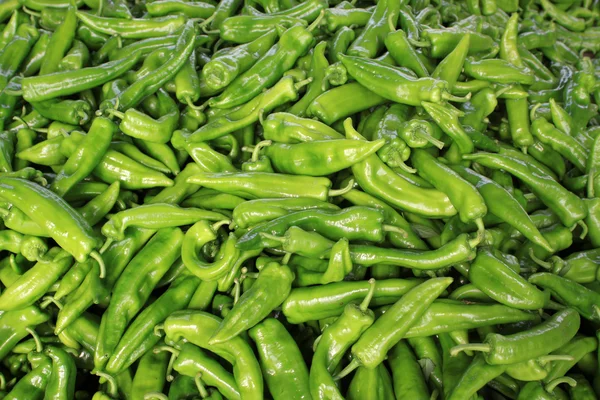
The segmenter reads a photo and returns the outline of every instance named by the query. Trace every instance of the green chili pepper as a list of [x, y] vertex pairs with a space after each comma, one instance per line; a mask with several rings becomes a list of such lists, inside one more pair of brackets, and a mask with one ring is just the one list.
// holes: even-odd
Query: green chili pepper
[[173, 369], [181, 374], [185, 376], [196, 377], [200, 373], [204, 382], [209, 385], [217, 388], [227, 399], [240, 399], [240, 394], [238, 386], [233, 377], [218, 361], [211, 357], [200, 348], [193, 344], [189, 343], [185, 343], [181, 346], [181, 350], [175, 352], [176, 358], [173, 364]]
[[[543, 323], [523, 332], [505, 336], [498, 334], [488, 334], [483, 344], [468, 344], [456, 346], [451, 352], [455, 354], [467, 350], [482, 351], [485, 361], [492, 365], [500, 365], [513, 364], [544, 355], [557, 349], [574, 337], [579, 327], [579, 314], [574, 309], [566, 308], [557, 312]], [[542, 347], [538, 346], [541, 340], [546, 344]]]
[[275, 45], [261, 58], [245, 72], [228, 85], [223, 93], [215, 98], [211, 98], [208, 103], [210, 107], [223, 108], [231, 108], [245, 103], [251, 100], [264, 89], [274, 84], [282, 77], [284, 72], [292, 67], [299, 56], [305, 52], [312, 43], [314, 39], [310, 31], [301, 26], [296, 26], [289, 29], [281, 35], [279, 42]]
[[227, 86], [238, 76], [242, 74], [252, 67], [258, 60], [264, 56], [267, 52], [275, 43], [277, 36], [276, 30], [271, 30], [258, 38], [251, 42], [234, 47], [222, 49], [213, 56], [210, 62], [203, 67], [202, 72], [202, 76], [209, 87], [215, 90], [218, 90]]
[[477, 256], [469, 268], [469, 280], [482, 291], [500, 303], [521, 309], [527, 309], [534, 310], [542, 308], [546, 305], [549, 300], [548, 294], [539, 290], [529, 283], [500, 259], [494, 256], [492, 252], [481, 247], [478, 251]]
[[147, 398], [145, 394], [152, 392], [162, 392], [165, 382], [165, 378], [167, 371], [167, 366], [169, 358], [169, 353], [148, 351], [140, 358], [133, 381], [131, 391], [131, 399], [143, 400]]
[[185, 25], [187, 19], [182, 15], [175, 15], [158, 18], [144, 19], [127, 19], [104, 17], [97, 16], [86, 12], [77, 11], [77, 17], [82, 23], [99, 32], [110, 35], [118, 35], [123, 38], [130, 39], [142, 39], [172, 34], [178, 29]]
[[313, 399], [343, 399], [332, 375], [335, 371], [345, 353], [374, 322], [374, 313], [368, 309], [376, 284], [372, 278], [369, 282], [369, 290], [359, 305], [353, 304], [348, 304], [344, 307], [342, 315], [325, 329], [315, 348], [309, 374], [309, 387]]
[[[287, 266], [273, 263], [267, 265], [261, 270], [257, 279], [253, 286], [240, 297], [239, 301], [227, 315], [209, 341], [210, 344], [222, 343], [227, 341], [253, 326], [259, 321], [263, 319], [276, 307], [280, 305], [288, 297], [294, 277], [294, 273]], [[274, 292], [274, 288], [277, 288], [278, 292]]]
[[160, 338], [154, 334], [154, 326], [163, 322], [166, 317], [175, 311], [181, 310], [187, 306], [200, 283], [199, 279], [184, 275], [175, 280], [163, 295], [143, 311], [139, 315], [130, 325], [124, 333], [106, 366], [107, 373], [118, 374], [130, 366], [142, 355], [158, 343]]
[[220, 38], [235, 43], [247, 43], [253, 41], [268, 32], [279, 27], [285, 29], [289, 29], [297, 25], [306, 26], [307, 22], [298, 18], [282, 15], [267, 15], [261, 14], [260, 16], [250, 15], [241, 15], [231, 16], [220, 22], [218, 29]]
[[261, 117], [262, 113], [267, 112], [280, 105], [296, 99], [298, 95], [298, 89], [307, 82], [295, 84], [292, 77], [283, 77], [274, 87], [260, 94], [244, 105], [234, 110], [227, 114], [217, 117], [191, 134], [181, 131], [174, 132], [171, 142], [176, 149], [183, 149], [187, 143], [193, 143], [215, 139], [248, 126], [258, 121]]
[[183, 234], [179, 228], [166, 228], [158, 231], [156, 235], [152, 238], [140, 253], [130, 262], [116, 281], [109, 306], [103, 316], [98, 338], [98, 343], [94, 357], [94, 363], [97, 369], [104, 367], [117, 347], [120, 337], [125, 331], [127, 325], [142, 307], [156, 284], [179, 255], [183, 238]]
[[[432, 217], [449, 216], [456, 214], [456, 210], [452, 205], [449, 198], [443, 193], [436, 190], [420, 188], [412, 184], [387, 167], [378, 157], [372, 155], [363, 161], [353, 165], [352, 170], [354, 177], [364, 191], [400, 209]], [[346, 136], [351, 139], [362, 139], [361, 135], [352, 128], [351, 120], [345, 120]]]
[[29, 334], [27, 329], [33, 328], [49, 320], [49, 315], [44, 312], [35, 306], [29, 306], [17, 310], [4, 312], [0, 317], [0, 334], [2, 338], [2, 343], [0, 346], [0, 355], [4, 359], [19, 342]]
[[[125, 268], [136, 254], [153, 235], [156, 231], [133, 228], [128, 230], [125, 239], [117, 242], [113, 242], [103, 254], [103, 258], [111, 266], [105, 279], [103, 280], [106, 288], [111, 289]], [[59, 312], [57, 319], [55, 332], [59, 334], [75, 320], [88, 308], [94, 303], [99, 303], [102, 293], [97, 292], [96, 280], [98, 273], [94, 265], [83, 282], [77, 290], [71, 294]]]
[[168, 15], [181, 13], [190, 18], [208, 18], [214, 13], [215, 9], [214, 5], [203, 2], [192, 2], [188, 3], [176, 0], [160, 0], [149, 4], [148, 4], [146, 8], [149, 14], [153, 17], [162, 17]]
[[390, 348], [394, 346], [407, 333], [409, 329], [428, 307], [452, 282], [452, 278], [432, 278], [412, 289], [385, 312], [360, 338], [352, 347], [353, 360], [348, 365], [337, 377], [342, 377], [361, 365], [369, 368], [373, 368], [382, 362]]
[[[463, 158], [477, 162], [487, 167], [496, 169], [500, 168], [512, 174], [527, 184], [536, 196], [551, 208], [559, 217], [566, 226], [572, 226], [586, 216], [586, 211], [582, 201], [572, 193], [565, 189], [550, 176], [536, 165], [536, 161], [527, 156], [518, 158], [512, 154], [507, 154], [475, 153], [477, 154], [464, 155]], [[525, 162], [525, 159], [531, 159], [531, 162]]]
[[164, 329], [168, 339], [177, 341], [183, 338], [197, 346], [208, 349], [233, 364], [233, 373], [242, 398], [259, 399], [263, 397], [263, 379], [259, 364], [251, 348], [243, 338], [237, 337], [225, 342], [213, 345], [207, 343], [221, 323], [221, 319], [212, 315], [199, 311], [188, 310], [175, 312], [168, 317], [164, 324]]

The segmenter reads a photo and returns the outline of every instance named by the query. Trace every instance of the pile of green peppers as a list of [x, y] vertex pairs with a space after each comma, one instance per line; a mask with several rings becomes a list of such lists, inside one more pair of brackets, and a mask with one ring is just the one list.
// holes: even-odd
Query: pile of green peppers
[[600, 398], [600, 58], [600, 0], [0, 0], [0, 399], [23, 400], [219, 400], [481, 400], [590, 400]]

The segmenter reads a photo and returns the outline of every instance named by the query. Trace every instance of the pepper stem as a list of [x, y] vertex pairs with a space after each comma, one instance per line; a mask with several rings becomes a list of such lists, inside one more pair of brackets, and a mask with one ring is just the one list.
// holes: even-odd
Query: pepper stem
[[409, 43], [416, 47], [431, 47], [431, 42], [421, 41], [408, 37], [407, 40], [408, 38]]
[[0, 391], [5, 391], [6, 387], [6, 380], [4, 374], [0, 373]]
[[317, 347], [323, 336], [321, 333], [315, 340], [314, 340], [312, 348], [313, 348], [313, 352], [316, 352]]
[[262, 232], [258, 234], [263, 238], [270, 240], [276, 241], [283, 244], [286, 242], [286, 238], [281, 236], [278, 236]]
[[322, 9], [317, 18], [312, 24], [308, 26], [307, 30], [310, 32], [311, 32], [319, 26], [325, 14], [325, 10], [323, 9]]
[[542, 103], [537, 103], [530, 111], [530, 121], [535, 121], [533, 120], [537, 119], [535, 116], [537, 109], [541, 107]]
[[252, 155], [251, 161], [253, 162], [257, 162], [259, 157], [260, 151], [262, 149], [271, 145], [272, 145], [272, 141], [270, 140], [264, 140], [258, 143], [257, 143], [253, 150]]
[[472, 95], [470, 92], [465, 96], [463, 97], [453, 95], [447, 92], [443, 92], [442, 95], [442, 99], [449, 101], [457, 102], [461, 103], [465, 103], [469, 101]]
[[439, 391], [436, 389], [431, 393], [430, 400], [435, 400], [437, 399], [439, 395]]
[[160, 400], [169, 400], [167, 396], [164, 394], [160, 392], [151, 392], [144, 394], [143, 400], [151, 400], [155, 399]]
[[353, 178], [349, 180], [347, 185], [343, 188], [338, 189], [329, 191], [329, 195], [330, 197], [334, 197], [342, 195], [348, 193], [351, 189], [352, 191], [355, 181]]
[[214, 232], [218, 231], [218, 230], [221, 226], [230, 224], [232, 222], [229, 220], [223, 220], [218, 222], [217, 222], [211, 226], [211, 228]]
[[23, 5], [22, 9], [26, 14], [39, 18], [41, 17], [41, 13], [36, 12], [24, 6]]
[[202, 111], [206, 108], [207, 104], [205, 103], [199, 106], [196, 106], [193, 102], [189, 96], [185, 96], [185, 98], [184, 99], [188, 107], [194, 110]]
[[202, 380], [202, 372], [198, 372], [194, 379], [196, 386], [201, 397], [203, 399], [208, 398], [209, 394]]
[[[200, 26], [205, 33], [206, 33], [206, 30], [204, 28], [213, 21], [216, 15], [216, 13], [213, 13], [210, 17], [206, 18], [203, 22], [199, 24], [199, 28]], [[218, 30], [215, 32], [219, 32]]]
[[41, 353], [43, 350], [43, 345], [41, 340], [37, 333], [32, 329], [29, 327], [28, 326], [25, 330], [31, 335], [35, 343], [36, 347], [36, 351], [37, 353]]
[[587, 185], [587, 197], [589, 198], [593, 198], [595, 193], [594, 186], [594, 178], [595, 180], [596, 171], [594, 167], [592, 167], [589, 172], [588, 174]]
[[355, 358], [353, 358], [347, 366], [339, 373], [333, 377], [336, 381], [342, 379], [353, 371], [360, 366], [360, 362]]
[[163, 324], [159, 324], [155, 326], [153, 330], [155, 336], [161, 337], [163, 336], [161, 332], [161, 331], [164, 332], [164, 326]]
[[30, 128], [27, 122], [22, 118], [18, 116], [14, 116], [13, 119], [14, 120], [18, 122], [19, 122], [24, 125], [29, 129], [31, 129]]
[[294, 87], [297, 91], [298, 90], [305, 86], [309, 84], [314, 80], [312, 79], [314, 78], [310, 77], [308, 78], [307, 78], [294, 84]]
[[287, 265], [289, 262], [292, 255], [292, 253], [289, 253], [289, 252], [285, 254], [282, 259], [281, 262], [282, 265]]
[[390, 30], [390, 32], [395, 32], [396, 30], [396, 26], [393, 22], [394, 15], [392, 14], [390, 14], [387, 19], [388, 27]]
[[349, 117], [345, 120], [344, 119], [343, 125], [345, 132], [346, 136], [348, 139], [361, 140], [367, 140], [354, 128], [352, 119], [353, 118]]
[[117, 398], [118, 396], [118, 389], [116, 381], [112, 376], [106, 373], [99, 371], [95, 371], [94, 373], [98, 376], [105, 379], [108, 383], [109, 387], [108, 390], [108, 394], [113, 398]]
[[81, 121], [79, 123], [81, 126], [82, 122], [89, 120], [89, 116], [83, 111], [78, 111], [77, 114], [81, 119]]
[[529, 248], [529, 255], [532, 260], [538, 265], [546, 269], [551, 270], [553, 266], [553, 264], [540, 259], [535, 255], [533, 248]]
[[235, 279], [234, 277], [233, 299], [233, 305], [235, 306], [238, 301], [239, 301], [241, 289], [241, 283], [240, 279], [236, 277]]
[[106, 276], [106, 267], [101, 255], [101, 254], [94, 250], [90, 253], [90, 257], [94, 259], [98, 263], [100, 271], [99, 274], [99, 278], [102, 279]]
[[116, 117], [120, 119], [124, 119], [125, 117], [125, 113], [122, 112], [115, 109], [110, 109], [110, 108], [105, 110], [109, 115], [111, 117]]
[[552, 393], [555, 388], [560, 384], [565, 383], [572, 387], [576, 387], [577, 383], [574, 378], [568, 377], [561, 377], [553, 380], [548, 383], [544, 388], [546, 392], [551, 393]]
[[587, 236], [588, 232], [588, 228], [584, 221], [583, 220], [579, 220], [576, 225], [580, 226], [582, 228], [582, 232], [579, 237], [581, 238], [579, 239], [583, 239]]
[[[170, 346], [158, 346], [153, 349], [153, 353], [157, 354], [164, 351], [170, 352], [171, 354], [166, 373], [166, 380], [171, 383], [174, 379], [173, 374], [172, 376], [173, 365], [176, 359], [180, 355], [180, 351]], [[156, 331], [156, 326], [155, 329]]]
[[471, 344], [464, 344], [458, 345], [453, 347], [450, 351], [451, 356], [453, 357], [457, 355], [461, 352], [474, 351], [486, 352], [486, 353], [491, 351], [491, 347], [489, 344], [479, 343], [475, 343]]
[[435, 138], [432, 136], [424, 132], [419, 131], [415, 134], [421, 137], [434, 146], [441, 150], [442, 149], [444, 148], [444, 142]]
[[478, 229], [477, 234], [475, 238], [469, 242], [469, 245], [473, 248], [477, 246], [484, 239], [485, 235], [485, 226], [482, 219], [478, 218], [474, 221]]
[[544, 365], [550, 362], [555, 361], [573, 361], [574, 357], [570, 355], [545, 355], [547, 356], [542, 356], [538, 358], [536, 360], [539, 364]]
[[369, 290], [367, 294], [361, 303], [359, 307], [362, 312], [366, 312], [372, 299], [373, 298], [376, 284], [376, 280], [374, 278], [370, 278], [368, 282], [370, 286], [369, 285]]
[[103, 245], [98, 252], [101, 254], [102, 254], [109, 248], [113, 241], [113, 239], [111, 238], [107, 238]]
[[397, 165], [392, 165], [392, 167], [397, 167], [411, 174], [415, 174], [417, 171], [416, 169], [412, 168], [407, 165], [401, 160], [400, 161], [393, 163]]
[[384, 232], [388, 232], [400, 234], [404, 239], [408, 238], [408, 233], [403, 229], [399, 227], [391, 225], [384, 224], [383, 223], [382, 228]]
[[60, 311], [63, 307], [63, 304], [51, 296], [46, 296], [42, 298], [42, 303], [40, 304], [40, 308], [43, 309], [47, 308], [50, 304], [54, 304]]
[[562, 310], [566, 308], [566, 307], [552, 300], [548, 300], [546, 304], [544, 306], [545, 309], [556, 310]]

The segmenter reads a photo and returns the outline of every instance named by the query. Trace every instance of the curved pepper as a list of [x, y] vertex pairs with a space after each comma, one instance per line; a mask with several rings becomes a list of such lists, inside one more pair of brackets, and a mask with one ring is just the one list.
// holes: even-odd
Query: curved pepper
[[128, 227], [133, 226], [149, 229], [158, 229], [179, 226], [188, 225], [200, 220], [204, 219], [212, 221], [218, 221], [226, 218], [222, 214], [206, 210], [191, 208], [182, 208], [173, 204], [163, 203], [157, 203], [155, 204], [143, 205], [114, 214], [106, 224], [102, 228], [103, 234], [108, 238], [116, 240], [120, 240], [124, 239], [124, 232]]
[[[456, 354], [462, 351], [471, 350], [483, 352], [483, 358], [489, 365], [501, 365], [514, 364], [545, 355], [559, 348], [573, 338], [579, 329], [580, 319], [578, 312], [570, 308], [566, 308], [558, 312], [542, 323], [528, 330], [505, 336], [494, 333], [487, 334], [483, 344], [466, 344], [457, 346], [452, 349], [452, 354]], [[545, 346], [539, 346], [540, 341], [544, 341]]]
[[242, 398], [253, 399], [263, 399], [263, 379], [259, 364], [249, 344], [242, 337], [237, 337], [225, 342], [209, 346], [208, 341], [217, 329], [221, 322], [220, 318], [201, 311], [187, 310], [173, 313], [165, 320], [164, 329], [168, 338], [176, 342], [181, 339], [185, 339], [199, 347], [210, 350], [226, 360], [233, 365], [233, 373]]
[[89, 224], [82, 218], [80, 214], [76, 211], [61, 198], [49, 190], [29, 181], [17, 178], [0, 178], [0, 197], [14, 204], [18, 204], [19, 208], [33, 221], [48, 232], [55, 241], [68, 252], [72, 254], [77, 261], [84, 262], [90, 255], [95, 258], [101, 258], [95, 249], [101, 247], [101, 242], [95, 237]]
[[[456, 210], [446, 195], [438, 190], [421, 188], [413, 185], [389, 168], [377, 156], [373, 155], [352, 166], [353, 176], [364, 191], [400, 209], [431, 217], [444, 217], [456, 214]], [[355, 131], [351, 124], [351, 120], [346, 120], [344, 124], [347, 137], [353, 139], [363, 139], [362, 135]]]

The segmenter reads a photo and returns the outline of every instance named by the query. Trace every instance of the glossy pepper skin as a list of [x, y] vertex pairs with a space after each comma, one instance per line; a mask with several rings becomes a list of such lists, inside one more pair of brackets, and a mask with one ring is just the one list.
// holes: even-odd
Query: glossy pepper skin
[[360, 304], [349, 304], [344, 307], [342, 315], [325, 329], [316, 346], [309, 374], [309, 380], [310, 392], [313, 399], [344, 399], [332, 376], [345, 353], [374, 322], [374, 314], [368, 308], [376, 283], [372, 279], [369, 283], [369, 291]]
[[295, 26], [283, 33], [278, 43], [276, 44], [259, 60], [251, 67], [232, 82], [225, 90], [222, 94], [209, 100], [209, 106], [219, 108], [231, 108], [245, 103], [252, 99], [264, 89], [269, 87], [276, 83], [282, 77], [284, 72], [293, 66], [299, 56], [303, 54], [313, 42], [314, 38], [310, 31], [301, 26]]
[[453, 204], [457, 209], [460, 217], [463, 222], [473, 221], [483, 217], [487, 212], [487, 207], [483, 198], [474, 186], [464, 179], [458, 174], [453, 173], [452, 169], [437, 160], [424, 150], [414, 149], [412, 157], [413, 165], [417, 169], [419, 174], [433, 184], [436, 189], [440, 190], [447, 194]]
[[392, 67], [381, 62], [357, 57], [341, 55], [339, 57], [351, 76], [368, 89], [373, 91], [390, 100], [403, 104], [418, 106], [423, 101], [430, 101], [436, 103], [440, 102], [445, 98], [446, 88], [446, 82], [427, 77], [417, 79], [405, 73], [399, 69]]
[[163, 322], [171, 313], [178, 311], [187, 307], [200, 283], [199, 279], [183, 274], [182, 276], [176, 279], [169, 287], [166, 292], [153, 303], [139, 314], [132, 322], [123, 335], [113, 354], [108, 361], [106, 365], [107, 372], [115, 375], [123, 371], [131, 365], [144, 353], [148, 351], [158, 343], [160, 338], [154, 334], [154, 327], [158, 324]]
[[[238, 335], [253, 326], [269, 314], [274, 308], [280, 306], [289, 294], [294, 276], [293, 272], [287, 266], [274, 263], [269, 263], [261, 270], [257, 279], [250, 289], [243, 294], [238, 301], [227, 315], [217, 330], [209, 340], [209, 344], [222, 343]], [[277, 287], [277, 291], [273, 290]]]
[[[209, 345], [208, 341], [221, 323], [221, 319], [210, 314], [200, 311], [187, 310], [173, 313], [167, 319], [164, 324], [164, 329], [168, 339], [178, 341], [183, 338], [199, 347], [208, 349], [233, 364], [233, 373], [240, 392], [241, 396], [250, 399], [263, 399], [263, 379], [259, 364], [249, 344], [242, 337], [236, 337], [223, 343], [213, 345]], [[199, 325], [203, 329], [198, 329]]]
[[547, 294], [539, 290], [498, 258], [488, 249], [484, 248], [479, 248], [476, 256], [469, 269], [469, 280], [476, 286], [491, 297], [501, 303], [516, 308], [534, 310], [543, 308], [549, 299]]
[[17, 310], [32, 305], [44, 295], [48, 290], [68, 269], [73, 264], [73, 259], [67, 252], [58, 248], [54, 248], [48, 253], [48, 257], [53, 257], [48, 261], [41, 261], [37, 263], [25, 273], [0, 295], [0, 308], [3, 310]]
[[[344, 238], [351, 240], [365, 240], [379, 242], [383, 240], [385, 232], [382, 211], [373, 208], [363, 207], [350, 207], [342, 210], [334, 211], [319, 209], [309, 209], [288, 214], [256, 226], [240, 237], [237, 247], [243, 250], [248, 250], [266, 246], [270, 244], [269, 240], [260, 234], [264, 233], [277, 236], [283, 236], [292, 225], [307, 230], [316, 231], [331, 240], [338, 240]], [[276, 241], [274, 245], [279, 246], [280, 242]]]
[[229, 372], [215, 359], [211, 357], [199, 347], [191, 343], [184, 343], [181, 347], [180, 351], [175, 353], [176, 358], [173, 364], [173, 369], [182, 375], [196, 378], [199, 372], [202, 374], [202, 379], [205, 384], [215, 387], [228, 399], [240, 399], [240, 394], [238, 386], [234, 379], [233, 375]]
[[277, 84], [270, 89], [258, 95], [242, 106], [215, 118], [192, 133], [181, 131], [175, 131], [172, 137], [171, 142], [175, 149], [183, 149], [189, 144], [211, 140], [215, 139], [251, 125], [259, 120], [262, 114], [270, 111], [276, 107], [298, 98], [298, 90], [304, 83], [295, 84], [293, 78], [285, 75]]
[[[366, 192], [402, 210], [413, 212], [417, 214], [432, 217], [451, 216], [456, 214], [456, 210], [446, 195], [438, 190], [419, 188], [401, 177], [388, 167], [377, 157], [377, 156], [373, 155], [352, 166], [353, 175], [360, 187]], [[347, 138], [362, 140], [362, 136], [351, 127], [351, 120], [346, 120], [345, 125]]]
[[582, 317], [592, 320], [596, 320], [600, 319], [597, 310], [597, 305], [600, 300], [600, 295], [592, 290], [586, 288], [580, 284], [566, 278], [549, 273], [542, 272], [530, 276], [528, 281], [544, 289], [548, 290], [559, 299], [561, 303], [578, 311]]
[[269, 391], [275, 400], [294, 399], [311, 399], [308, 370], [297, 345], [282, 323], [273, 318], [267, 318], [248, 331], [250, 338], [256, 343], [261, 367], [266, 380]]
[[514, 175], [528, 185], [536, 195], [539, 198], [543, 201], [558, 215], [565, 226], [572, 226], [586, 216], [587, 212], [583, 204], [582, 200], [572, 193], [568, 191], [558, 183], [549, 175], [535, 165], [536, 162], [526, 163], [522, 160], [527, 156], [517, 158], [517, 156], [486, 153], [481, 152], [475, 154], [462, 156], [468, 160], [475, 161], [485, 166], [496, 169], [502, 169]]
[[32, 76], [24, 78], [22, 82], [23, 98], [29, 101], [40, 101], [47, 100], [62, 96], [72, 95], [81, 91], [99, 86], [114, 79], [128, 71], [138, 62], [140, 57], [138, 52], [134, 52], [126, 57], [100, 65], [96, 67], [88, 67], [77, 70], [60, 72], [53, 74], [53, 80], [43, 76]]
[[[459, 345], [452, 350], [454, 354], [467, 349], [483, 351], [483, 356], [486, 362], [491, 365], [502, 365], [513, 364], [544, 355], [560, 347], [574, 337], [578, 330], [580, 318], [578, 313], [574, 309], [566, 308], [557, 312], [551, 317], [542, 323], [528, 330], [505, 336], [493, 332], [487, 335], [483, 344], [471, 344]], [[542, 349], [538, 344], [545, 343]]]
[[124, 232], [128, 227], [133, 226], [149, 229], [159, 229], [163, 228], [187, 225], [199, 220], [219, 221], [226, 218], [220, 213], [194, 208], [183, 208], [176, 205], [165, 203], [156, 203], [141, 206], [114, 214], [102, 228], [102, 232], [107, 238], [111, 238], [115, 240], [120, 240], [124, 239]]
[[90, 254], [94, 253], [101, 244], [92, 231], [88, 223], [69, 205], [61, 198], [52, 192], [32, 182], [17, 178], [0, 178], [0, 197], [14, 204], [18, 204], [19, 208], [31, 219], [45, 229], [60, 246], [73, 255], [78, 262], [84, 262]]
[[383, 139], [371, 142], [366, 142], [355, 140], [340, 139], [340, 140], [314, 141], [292, 145], [282, 144], [271, 144], [265, 148], [264, 153], [270, 160], [276, 170], [282, 173], [313, 176], [326, 176], [335, 173], [367, 158], [381, 148], [385, 143]]
[[263, 134], [265, 139], [280, 143], [286, 143], [290, 144], [313, 141], [319, 141], [335, 139], [343, 139], [344, 136], [327, 125], [313, 119], [303, 118], [289, 113], [281, 112], [277, 112], [269, 115], [263, 122]]
[[552, 250], [550, 245], [537, 228], [528, 214], [518, 202], [515, 197], [494, 181], [487, 178], [468, 168], [457, 165], [452, 165], [451, 168], [463, 178], [475, 186], [482, 196], [488, 208], [490, 213], [500, 218], [520, 232], [528, 239], [534, 243], [548, 250]]
[[370, 368], [374, 368], [383, 361], [387, 353], [408, 331], [410, 327], [433, 301], [451, 284], [453, 278], [432, 278], [412, 289], [386, 311], [360, 338], [352, 347], [353, 360], [340, 375], [343, 375], [360, 365]]
[[401, 2], [389, 0], [387, 0], [378, 4], [368, 20], [364, 29], [350, 46], [348, 50], [348, 55], [370, 58], [374, 57], [384, 48], [384, 41], [387, 35], [391, 30], [390, 26], [395, 26], [399, 18]]
[[113, 135], [117, 130], [117, 126], [111, 121], [105, 118], [95, 118], [89, 132], [66, 162], [63, 167], [57, 175], [50, 188], [54, 192], [61, 196], [67, 192], [77, 183], [90, 174], [93, 170], [100, 162], [104, 154], [108, 149]]
[[253, 41], [234, 47], [224, 49], [218, 52], [212, 57], [211, 61], [202, 68], [202, 76], [209, 87], [215, 90], [221, 89], [229, 85], [236, 77], [245, 72], [250, 68], [261, 58], [265, 55], [270, 48], [274, 45], [277, 38], [277, 34], [276, 30], [271, 30]]
[[400, 340], [390, 351], [388, 358], [388, 362], [390, 366], [392, 373], [394, 385], [394, 391], [396, 398], [413, 398], [416, 400], [424, 400], [430, 398], [429, 390], [426, 383], [420, 367], [414, 354], [406, 340]]
[[94, 363], [97, 369], [104, 367], [117, 346], [121, 336], [125, 332], [127, 325], [140, 310], [147, 299], [155, 285], [166, 272], [179, 255], [183, 238], [183, 234], [179, 228], [166, 228], [158, 231], [155, 235], [127, 266], [116, 282], [109, 306], [104, 314], [100, 328]]

